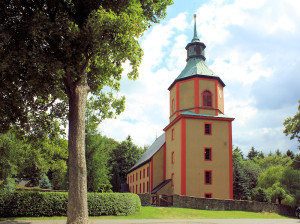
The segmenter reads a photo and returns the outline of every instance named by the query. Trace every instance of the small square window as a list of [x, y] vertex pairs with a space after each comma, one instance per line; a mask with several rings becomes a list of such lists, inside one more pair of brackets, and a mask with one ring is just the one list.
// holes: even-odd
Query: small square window
[[212, 155], [211, 148], [205, 148], [205, 161], [211, 161], [212, 159]]
[[210, 193], [205, 193], [205, 198], [212, 198], [212, 194]]
[[211, 135], [211, 133], [212, 135], [211, 124], [207, 124], [206, 122], [204, 129], [205, 127], [204, 133], [205, 131], [205, 135]]
[[205, 184], [212, 184], [212, 171], [205, 171]]

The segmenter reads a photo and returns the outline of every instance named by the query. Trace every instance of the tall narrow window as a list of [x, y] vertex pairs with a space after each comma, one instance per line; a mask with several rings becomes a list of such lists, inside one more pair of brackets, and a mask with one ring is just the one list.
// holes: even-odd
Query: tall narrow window
[[212, 184], [212, 171], [205, 171], [205, 184]]
[[175, 101], [173, 97], [172, 102], [171, 108], [172, 114], [175, 112]]
[[149, 177], [149, 167], [147, 167], [147, 177]]
[[171, 138], [172, 142], [174, 140], [174, 136], [175, 132], [174, 134], [174, 128], [172, 128], [172, 131], [171, 136], [172, 134]]
[[205, 135], [211, 135], [212, 133], [212, 129], [211, 124], [205, 123], [204, 127], [204, 131]]
[[211, 107], [212, 105], [212, 95], [210, 91], [206, 90], [203, 92], [203, 106], [207, 106]]
[[149, 181], [147, 181], [147, 192], [149, 192]]
[[136, 193], [138, 193], [138, 185], [136, 183]]
[[212, 159], [212, 152], [211, 148], [205, 148], [205, 153], [204, 151], [205, 155], [205, 161], [211, 161]]
[[145, 178], [145, 167], [143, 170], [143, 178]]
[[172, 173], [171, 176], [171, 186], [174, 187], [174, 173]]
[[172, 151], [171, 154], [171, 164], [174, 164], [174, 151]]
[[136, 172], [136, 182], [138, 179], [138, 172]]
[[134, 173], [133, 175], [133, 183], [134, 181]]
[[143, 183], [143, 193], [145, 193], [145, 183]]

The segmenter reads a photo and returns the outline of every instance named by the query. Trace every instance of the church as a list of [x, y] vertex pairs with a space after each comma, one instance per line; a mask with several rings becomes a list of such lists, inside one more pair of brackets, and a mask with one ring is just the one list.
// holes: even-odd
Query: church
[[233, 199], [233, 178], [232, 155], [232, 121], [235, 119], [224, 114], [224, 104], [223, 89], [225, 86], [224, 82], [206, 65], [205, 51], [206, 45], [197, 37], [196, 22], [196, 14], [194, 17], [194, 35], [192, 41], [186, 45], [187, 55], [186, 66], [176, 79], [172, 82], [168, 89], [170, 96], [169, 108], [170, 108], [169, 124], [163, 129], [165, 133], [158, 137], [133, 167], [128, 171], [127, 178], [127, 182], [130, 192], [139, 194], [174, 195], [197, 197], [225, 199]]

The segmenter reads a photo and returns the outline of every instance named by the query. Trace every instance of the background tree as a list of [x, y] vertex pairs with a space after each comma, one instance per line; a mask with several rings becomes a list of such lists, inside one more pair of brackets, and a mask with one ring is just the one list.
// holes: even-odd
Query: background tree
[[25, 179], [30, 180], [30, 185], [34, 186], [38, 186], [40, 178], [43, 174], [47, 174], [51, 181], [54, 189], [67, 189], [66, 184], [66, 178], [67, 168], [66, 163], [68, 155], [67, 145], [67, 141], [59, 135], [53, 136], [52, 140], [46, 137], [40, 138], [42, 139], [31, 138], [25, 135], [22, 131], [15, 127], [12, 127], [6, 134], [0, 134], [0, 149], [1, 153], [0, 162], [0, 180], [5, 180], [9, 178]]
[[52, 189], [51, 183], [50, 183], [49, 179], [46, 174], [44, 174], [39, 182], [39, 187], [43, 189]]
[[[43, 0], [19, 0], [15, 1], [5, 0], [0, 2], [1, 19], [2, 23], [0, 27], [1, 38], [0, 53], [1, 65], [0, 69], [1, 77], [0, 124], [1, 130], [7, 130], [11, 124], [24, 125], [34, 120], [44, 124], [56, 117], [64, 119], [68, 118], [69, 124], [69, 180], [68, 223], [88, 223], [85, 148], [85, 108], [89, 91], [95, 96], [94, 108], [98, 110], [102, 119], [118, 114], [124, 109], [124, 98], [115, 99], [112, 92], [103, 91], [103, 86], [109, 86], [114, 92], [119, 90], [122, 68], [122, 63], [128, 60], [133, 70], [127, 76], [134, 80], [137, 76], [137, 69], [141, 61], [142, 51], [137, 40], [149, 26], [151, 22], [157, 22], [165, 16], [166, 7], [171, 4], [172, 0], [137, 0], [114, 1], [108, 0], [101, 1], [87, 0], [83, 1]], [[47, 111], [51, 112], [45, 117]]]
[[[289, 117], [285, 120], [283, 124], [284, 124], [285, 128], [283, 132], [284, 132], [287, 137], [287, 135], [291, 135], [290, 138], [291, 140], [295, 138], [297, 139], [300, 144], [300, 141], [300, 106], [300, 99], [299, 102], [298, 111], [293, 118]], [[300, 149], [300, 146], [298, 146], [298, 149]]]
[[130, 136], [128, 136], [125, 140], [120, 143], [111, 153], [110, 158], [111, 158], [109, 162], [111, 167], [111, 172], [112, 176], [111, 183], [113, 187], [114, 188], [112, 188], [114, 192], [120, 192], [122, 183], [126, 183], [127, 179], [126, 180], [127, 173], [132, 166], [138, 161], [142, 155], [144, 151], [143, 149], [133, 144], [132, 140]]
[[259, 152], [254, 149], [256, 148], [252, 147], [251, 147], [250, 151], [248, 153], [247, 158], [251, 160], [252, 160], [258, 156], [259, 154]]

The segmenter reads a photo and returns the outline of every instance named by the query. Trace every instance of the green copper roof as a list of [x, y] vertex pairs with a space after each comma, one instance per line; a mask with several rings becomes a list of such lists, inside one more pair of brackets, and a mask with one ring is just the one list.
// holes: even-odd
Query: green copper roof
[[188, 60], [188, 61], [185, 68], [184, 69], [176, 79], [180, 79], [195, 75], [204, 75], [213, 76], [217, 77], [217, 76], [211, 69], [207, 67], [204, 60], [200, 58], [192, 58]]
[[224, 114], [213, 115], [209, 114], [200, 114], [189, 111], [183, 111], [185, 112], [181, 113], [181, 115], [189, 115], [194, 116], [207, 117], [220, 118], [235, 119], [232, 117], [228, 116]]
[[210, 79], [217, 79], [223, 86], [224, 87], [225, 85], [221, 79], [205, 64], [205, 49], [206, 47], [204, 43], [200, 42], [200, 40], [197, 35], [196, 22], [196, 15], [194, 15], [194, 35], [192, 41], [186, 46], [187, 54], [187, 63], [184, 69], [174, 81], [168, 89], [170, 90], [175, 84], [178, 81], [196, 77], [202, 77]]

